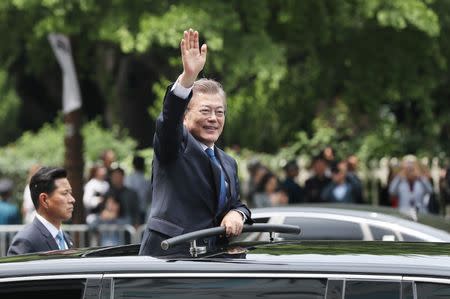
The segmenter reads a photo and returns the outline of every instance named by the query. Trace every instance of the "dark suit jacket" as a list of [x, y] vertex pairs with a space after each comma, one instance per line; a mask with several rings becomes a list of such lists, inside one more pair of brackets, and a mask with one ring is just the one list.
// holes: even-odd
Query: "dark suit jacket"
[[[51, 234], [41, 222], [36, 218], [28, 225], [22, 230], [16, 234], [8, 250], [7, 256], [15, 255], [56, 250], [60, 250], [55, 240]], [[64, 232], [65, 240], [69, 248], [73, 248], [73, 243], [69, 235]]]
[[226, 206], [218, 212], [218, 198], [220, 190], [220, 168], [212, 162], [199, 143], [183, 125], [183, 119], [186, 108], [192, 96], [192, 91], [188, 99], [181, 99], [172, 93], [169, 87], [164, 100], [163, 111], [157, 120], [154, 141], [153, 177], [152, 188], [153, 186], [151, 212], [147, 224], [140, 250], [140, 255], [164, 255], [159, 245], [163, 239], [198, 230], [214, 227], [220, 225], [222, 219], [227, 212], [234, 209], [243, 212], [247, 217], [247, 223], [252, 223], [250, 210], [241, 202], [236, 160], [215, 146], [215, 155], [222, 165], [228, 185]]
[[350, 183], [346, 183], [347, 187], [346, 191], [342, 198], [340, 199], [336, 198], [333, 192], [338, 186], [335, 182], [332, 181], [328, 186], [326, 186], [321, 195], [323, 201], [326, 202], [332, 202], [351, 203], [355, 203], [354, 192], [353, 187]]

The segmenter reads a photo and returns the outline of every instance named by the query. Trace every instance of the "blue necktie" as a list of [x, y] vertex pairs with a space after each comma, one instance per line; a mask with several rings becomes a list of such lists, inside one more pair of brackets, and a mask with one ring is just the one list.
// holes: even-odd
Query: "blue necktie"
[[61, 231], [59, 231], [55, 238], [56, 238], [59, 249], [62, 250], [66, 249], [65, 243], [63, 235]]
[[205, 151], [210, 158], [219, 168], [221, 173], [220, 178], [220, 190], [218, 202], [218, 211], [220, 212], [225, 205], [226, 199], [226, 187], [224, 171], [223, 171], [221, 166], [215, 155], [213, 150], [211, 148], [207, 148]]

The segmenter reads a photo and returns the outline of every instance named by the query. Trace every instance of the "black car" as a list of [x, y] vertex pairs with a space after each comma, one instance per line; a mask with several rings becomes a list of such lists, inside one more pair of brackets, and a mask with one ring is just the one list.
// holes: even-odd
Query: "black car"
[[[211, 250], [197, 245], [195, 239], [223, 233], [223, 229], [215, 228], [177, 237], [161, 245], [165, 248], [177, 242], [191, 241], [191, 251], [180, 257], [157, 258], [146, 256], [137, 256], [139, 245], [59, 251], [0, 258], [0, 298], [78, 298], [88, 299], [133, 298], [277, 298], [325, 298], [330, 299], [353, 298], [402, 298], [406, 299], [427, 298], [450, 298], [450, 243], [438, 243], [318, 241], [277, 241], [271, 238], [268, 242], [231, 243], [227, 246]], [[286, 233], [298, 233], [298, 228], [290, 226], [253, 225], [251, 231], [265, 230]]]

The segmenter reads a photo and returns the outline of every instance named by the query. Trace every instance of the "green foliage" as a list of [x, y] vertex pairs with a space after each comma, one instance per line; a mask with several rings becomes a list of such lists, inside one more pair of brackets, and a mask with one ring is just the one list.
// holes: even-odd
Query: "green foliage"
[[433, 10], [429, 8], [426, 2], [430, 2], [432, 1], [410, 0], [373, 0], [371, 4], [366, 3], [367, 5], [372, 7], [373, 10], [369, 14], [376, 12], [376, 18], [380, 25], [385, 26], [390, 26], [399, 30], [404, 29], [408, 26], [408, 23], [414, 26], [418, 29], [426, 33], [430, 36], [438, 36], [440, 31], [439, 23], [437, 14]]
[[84, 141], [84, 158], [86, 162], [98, 161], [101, 153], [107, 149], [112, 149], [116, 154], [117, 159], [120, 161], [132, 155], [136, 147], [136, 141], [124, 134], [118, 126], [113, 126], [111, 129], [107, 130], [101, 127], [99, 119], [85, 124], [82, 129], [82, 134]]
[[[182, 31], [188, 28], [196, 28], [209, 47], [208, 61], [202, 75], [221, 81], [228, 95], [228, 111], [223, 143], [260, 151], [275, 152], [282, 146], [288, 156], [294, 153], [314, 154], [326, 144], [334, 145], [343, 155], [354, 151], [366, 159], [391, 154], [419, 153], [433, 155], [440, 153], [450, 146], [450, 132], [448, 124], [450, 85], [448, 62], [450, 58], [450, 2], [441, 0], [338, 0], [334, 1], [262, 0], [201, 1], [133, 0], [96, 1], [92, 0], [69, 1], [59, 0], [5, 0], [0, 2], [0, 31], [3, 37], [0, 52], [0, 68], [17, 71], [14, 67], [21, 61], [27, 69], [21, 73], [32, 74], [48, 85], [55, 83], [43, 80], [42, 72], [49, 71], [48, 61], [55, 61], [45, 36], [50, 32], [57, 31], [68, 34], [74, 43], [74, 53], [81, 77], [97, 86], [107, 101], [107, 111], [114, 111], [120, 119], [120, 89], [133, 89], [135, 79], [147, 82], [149, 78], [123, 78], [128, 61], [133, 60], [146, 65], [154, 76], [148, 84], [154, 88], [149, 113], [154, 120], [159, 114], [166, 85], [181, 71], [178, 47]], [[95, 158], [101, 144], [97, 144], [88, 159]], [[17, 108], [15, 100], [8, 100], [10, 112]]]
[[64, 127], [61, 121], [58, 121], [53, 124], [46, 124], [36, 133], [30, 132], [26, 132], [14, 143], [0, 149], [0, 168], [4, 174], [15, 173], [19, 172], [25, 175], [30, 167], [35, 164], [49, 165], [54, 166], [59, 166], [63, 164], [64, 150]]
[[8, 83], [7, 74], [4, 70], [0, 70], [0, 126], [1, 130], [0, 137], [0, 145], [5, 144], [9, 139], [13, 138], [19, 134], [18, 125], [18, 121], [19, 111], [21, 104], [20, 100], [15, 92]]
[[156, 96], [157, 99], [151, 107], [149, 107], [149, 114], [151, 115], [153, 119], [157, 119], [162, 110], [163, 104], [164, 95], [165, 95], [167, 87], [171, 82], [170, 81], [166, 79], [162, 79], [162, 82], [158, 82], [153, 85], [153, 91]]
[[[14, 143], [0, 149], [0, 167], [4, 173], [10, 173], [18, 171], [27, 172], [29, 167], [34, 164], [62, 166], [64, 161], [64, 125], [59, 118], [52, 124], [46, 124], [36, 133], [30, 132], [26, 132]], [[91, 163], [99, 160], [100, 154], [107, 149], [113, 149], [119, 160], [124, 159], [133, 153], [137, 143], [132, 139], [121, 133], [118, 127], [107, 130], [101, 127], [99, 119], [85, 124], [82, 129], [82, 133], [84, 140], [84, 158], [87, 163]]]
[[[17, 140], [13, 143], [0, 149], [0, 176], [9, 177], [13, 179], [18, 190], [22, 191], [26, 183], [27, 174], [30, 167], [36, 164], [54, 166], [63, 166], [64, 162], [64, 125], [59, 118], [52, 124], [46, 124], [36, 133], [30, 132], [26, 132]], [[91, 165], [99, 160], [100, 154], [107, 149], [113, 149], [116, 153], [117, 157], [119, 161], [125, 161], [126, 168], [130, 169], [133, 154], [136, 147], [136, 142], [124, 134], [116, 127], [111, 130], [106, 130], [100, 126], [100, 121], [96, 120], [85, 124], [82, 129], [82, 133], [84, 140], [84, 157], [86, 166]], [[144, 151], [145, 156], [151, 156], [149, 152]]]

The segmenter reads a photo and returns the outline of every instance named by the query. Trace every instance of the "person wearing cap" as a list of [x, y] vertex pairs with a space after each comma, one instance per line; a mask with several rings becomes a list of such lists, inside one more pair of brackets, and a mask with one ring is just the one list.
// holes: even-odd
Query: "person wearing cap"
[[72, 194], [72, 189], [67, 177], [67, 172], [64, 168], [42, 167], [33, 175], [30, 181], [30, 191], [32, 200], [37, 212], [35, 219], [22, 230], [15, 235], [8, 250], [7, 256], [55, 250], [62, 250], [72, 248], [73, 244], [70, 237], [67, 233], [63, 232], [61, 226], [63, 221], [69, 220], [72, 216], [75, 200]]
[[12, 180], [8, 179], [1, 179], [0, 182], [0, 225], [19, 224], [20, 222], [19, 210], [18, 210], [17, 206], [9, 202], [12, 196], [13, 184]]

